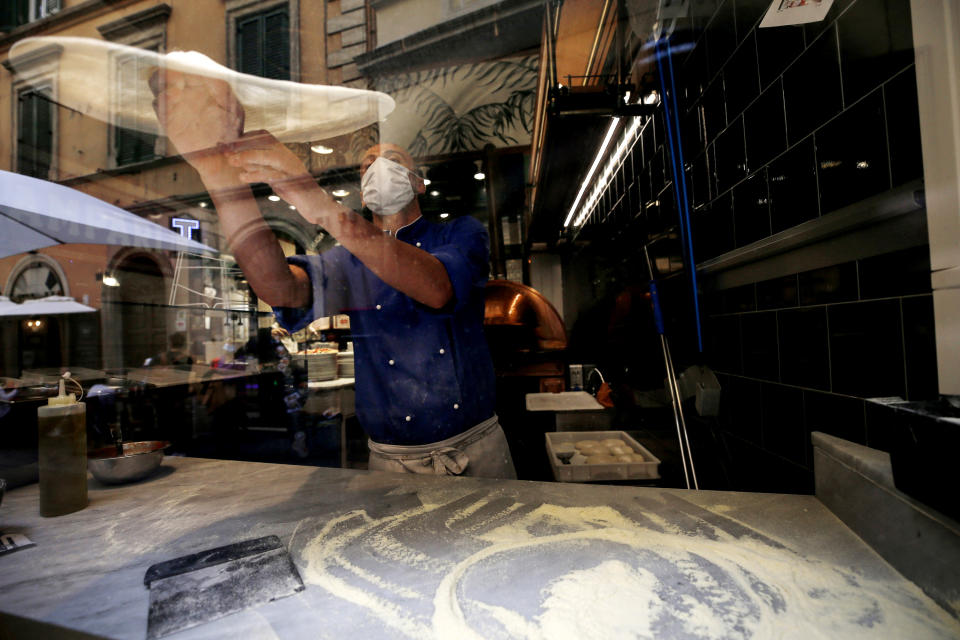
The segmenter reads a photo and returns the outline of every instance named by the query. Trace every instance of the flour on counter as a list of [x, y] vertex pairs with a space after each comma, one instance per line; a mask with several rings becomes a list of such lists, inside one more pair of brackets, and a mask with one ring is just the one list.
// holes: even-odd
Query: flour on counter
[[605, 638], [850, 638], [952, 638], [960, 635], [960, 625], [907, 580], [869, 580], [852, 569], [811, 559], [770, 540], [739, 536], [698, 519], [696, 534], [665, 517], [648, 518], [660, 531], [647, 528], [610, 506], [575, 508], [548, 504], [528, 505], [480, 495], [473, 499], [421, 495], [422, 506], [374, 519], [361, 509], [341, 515], [306, 533], [301, 552], [304, 580], [359, 608], [362, 615], [396, 635], [415, 638], [541, 638], [551, 640]]

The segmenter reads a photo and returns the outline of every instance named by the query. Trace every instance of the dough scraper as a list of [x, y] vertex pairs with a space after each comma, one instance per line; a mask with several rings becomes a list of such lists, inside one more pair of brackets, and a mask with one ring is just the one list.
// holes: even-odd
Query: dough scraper
[[299, 592], [305, 588], [289, 554], [276, 535], [242, 541], [152, 565], [145, 574], [144, 583], [150, 591], [147, 633], [148, 640], [152, 640]]

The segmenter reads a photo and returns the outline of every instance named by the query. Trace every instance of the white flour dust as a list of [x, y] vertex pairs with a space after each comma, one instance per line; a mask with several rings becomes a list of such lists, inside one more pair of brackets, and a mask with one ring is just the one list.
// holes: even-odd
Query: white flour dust
[[611, 507], [572, 508], [546, 504], [536, 506], [482, 497], [468, 504], [431, 495], [422, 506], [375, 519], [358, 509], [327, 522], [303, 547], [304, 579], [359, 608], [365, 618], [394, 635], [416, 638], [525, 638], [549, 640], [671, 637], [697, 639], [754, 638], [954, 638], [960, 636], [960, 625], [906, 579], [870, 580], [851, 569], [807, 558], [794, 551], [750, 537], [739, 537], [698, 520], [710, 535], [694, 535], [663, 518], [650, 518], [662, 531], [646, 528]]

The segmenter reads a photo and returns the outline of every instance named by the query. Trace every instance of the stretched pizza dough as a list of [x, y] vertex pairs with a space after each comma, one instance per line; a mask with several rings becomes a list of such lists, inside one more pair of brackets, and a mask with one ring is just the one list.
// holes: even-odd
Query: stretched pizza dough
[[[25, 79], [40, 61], [53, 61], [57, 67], [58, 82], [53, 97], [55, 102], [69, 109], [111, 124], [152, 134], [162, 133], [152, 105], [153, 96], [148, 85], [149, 78], [159, 67], [226, 81], [244, 107], [246, 131], [265, 129], [283, 142], [304, 142], [327, 139], [348, 133], [385, 119], [395, 108], [395, 101], [385, 93], [337, 86], [317, 85], [270, 79], [240, 73], [217, 63], [202, 53], [177, 51], [164, 54], [91, 38], [46, 36], [21, 39], [11, 48], [8, 62], [15, 75]], [[139, 73], [120, 78], [118, 63], [134, 60]]]

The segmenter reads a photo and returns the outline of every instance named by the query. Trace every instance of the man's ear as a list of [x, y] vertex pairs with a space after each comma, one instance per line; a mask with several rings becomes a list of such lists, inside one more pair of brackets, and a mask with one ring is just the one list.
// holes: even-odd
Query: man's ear
[[423, 195], [426, 191], [426, 186], [422, 177], [412, 172], [410, 174], [411, 184], [416, 194]]

